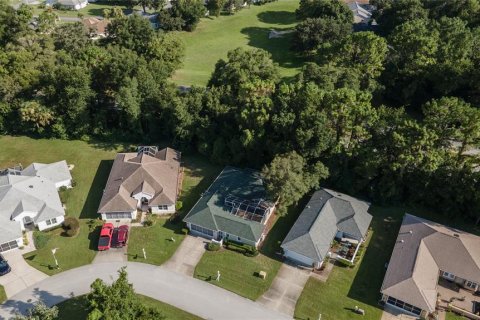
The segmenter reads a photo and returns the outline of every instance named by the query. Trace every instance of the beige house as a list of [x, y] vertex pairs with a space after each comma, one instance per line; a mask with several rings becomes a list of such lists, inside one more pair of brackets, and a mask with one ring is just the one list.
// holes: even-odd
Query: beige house
[[437, 304], [439, 281], [445, 279], [449, 283], [473, 293], [479, 290], [480, 276], [480, 237], [414, 216], [406, 214], [403, 220], [381, 289], [382, 299], [385, 303], [413, 315], [424, 317], [435, 311]]
[[137, 210], [148, 211], [157, 214], [165, 214], [174, 213], [177, 199], [180, 174], [180, 152], [170, 148], [160, 150], [156, 147], [139, 147], [138, 153], [119, 153], [115, 158], [98, 210], [104, 220], [135, 219]]

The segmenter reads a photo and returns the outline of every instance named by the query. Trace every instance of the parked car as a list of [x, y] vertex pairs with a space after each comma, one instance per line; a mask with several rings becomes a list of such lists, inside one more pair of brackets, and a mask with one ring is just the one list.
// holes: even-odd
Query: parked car
[[0, 276], [2, 276], [10, 272], [11, 271], [11, 267], [9, 265], [6, 259], [0, 254]]
[[98, 251], [102, 251], [110, 249], [113, 231], [114, 227], [112, 223], [105, 223], [102, 227], [100, 234], [98, 245]]
[[128, 239], [129, 227], [126, 225], [122, 225], [121, 227], [115, 228], [113, 233], [112, 240], [112, 247], [119, 248], [124, 247], [127, 243]]

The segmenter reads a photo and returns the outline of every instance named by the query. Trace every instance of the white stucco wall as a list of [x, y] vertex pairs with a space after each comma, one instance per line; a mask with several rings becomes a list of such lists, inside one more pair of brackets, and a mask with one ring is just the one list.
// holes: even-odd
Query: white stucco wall
[[167, 209], [168, 210], [161, 210], [157, 207], [159, 206], [154, 206], [150, 207], [151, 210], [153, 214], [171, 214], [175, 213], [175, 205], [169, 205]]
[[[49, 225], [46, 224], [46, 221], [42, 221], [37, 223], [37, 226], [40, 231], [47, 229], [49, 229], [59, 225], [63, 223], [64, 219], [64, 216], [60, 216], [56, 217], [57, 222]], [[52, 219], [47, 219], [50, 220]]]

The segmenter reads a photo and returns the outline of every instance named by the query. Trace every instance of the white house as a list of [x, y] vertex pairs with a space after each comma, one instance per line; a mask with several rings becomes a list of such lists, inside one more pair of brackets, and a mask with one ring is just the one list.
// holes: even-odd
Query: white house
[[50, 164], [43, 164], [35, 163], [23, 170], [5, 170], [0, 177], [0, 252], [10, 250], [23, 245], [22, 232], [31, 225], [37, 227], [40, 231], [60, 225], [64, 220], [65, 212], [59, 196], [57, 188], [61, 186], [71, 186], [71, 179], [64, 179], [70, 175], [67, 167], [67, 173], [61, 171], [64, 164], [66, 168], [66, 161]]
[[79, 10], [87, 6], [89, 2], [88, 0], [47, 0], [46, 5], [48, 6], [52, 6], [56, 4], [58, 4], [65, 8], [72, 10]]
[[118, 153], [115, 159], [97, 212], [102, 215], [102, 220], [135, 219], [137, 210], [148, 211], [157, 214], [168, 214], [175, 213], [175, 208], [178, 192], [178, 187], [180, 176], [180, 152], [170, 148], [160, 150], [156, 147], [140, 147], [137, 153]]

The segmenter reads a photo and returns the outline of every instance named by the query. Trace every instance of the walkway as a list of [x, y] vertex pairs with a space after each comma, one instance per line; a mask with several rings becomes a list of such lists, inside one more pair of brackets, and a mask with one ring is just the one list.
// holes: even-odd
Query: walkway
[[88, 293], [90, 289], [90, 285], [95, 279], [100, 278], [107, 282], [111, 282], [117, 278], [117, 270], [126, 264], [130, 283], [134, 285], [136, 292], [164, 302], [203, 318], [208, 319], [271, 319], [282, 320], [291, 318], [283, 314], [268, 309], [257, 303], [220, 288], [197, 279], [176, 273], [164, 267], [160, 267], [147, 264], [129, 262], [127, 263], [102, 263], [94, 265], [89, 265], [66, 271], [46, 279], [22, 291], [0, 306], [0, 320], [10, 319], [16, 311], [25, 312], [36, 300], [41, 299], [48, 305], [52, 305], [76, 296]]
[[29, 239], [29, 245], [25, 246], [23, 250], [18, 249], [3, 253], [3, 255], [11, 267], [12, 271], [5, 275], [0, 277], [0, 284], [4, 287], [7, 297], [10, 297], [32, 285], [47, 278], [47, 275], [30, 266], [24, 259], [22, 255], [35, 250], [33, 245], [32, 232], [26, 232]]
[[401, 310], [394, 308], [390, 306], [386, 305], [382, 314], [382, 316], [381, 320], [414, 320], [418, 319], [418, 318], [401, 312]]
[[203, 255], [205, 251], [205, 247], [207, 240], [203, 238], [199, 237], [190, 236], [186, 236], [179, 247], [176, 251], [174, 255], [164, 264], [165, 267], [173, 271], [192, 277], [194, 274], [195, 267], [198, 263]]
[[269, 290], [257, 301], [270, 309], [293, 316], [297, 301], [310, 275], [310, 271], [305, 270], [283, 263]]

